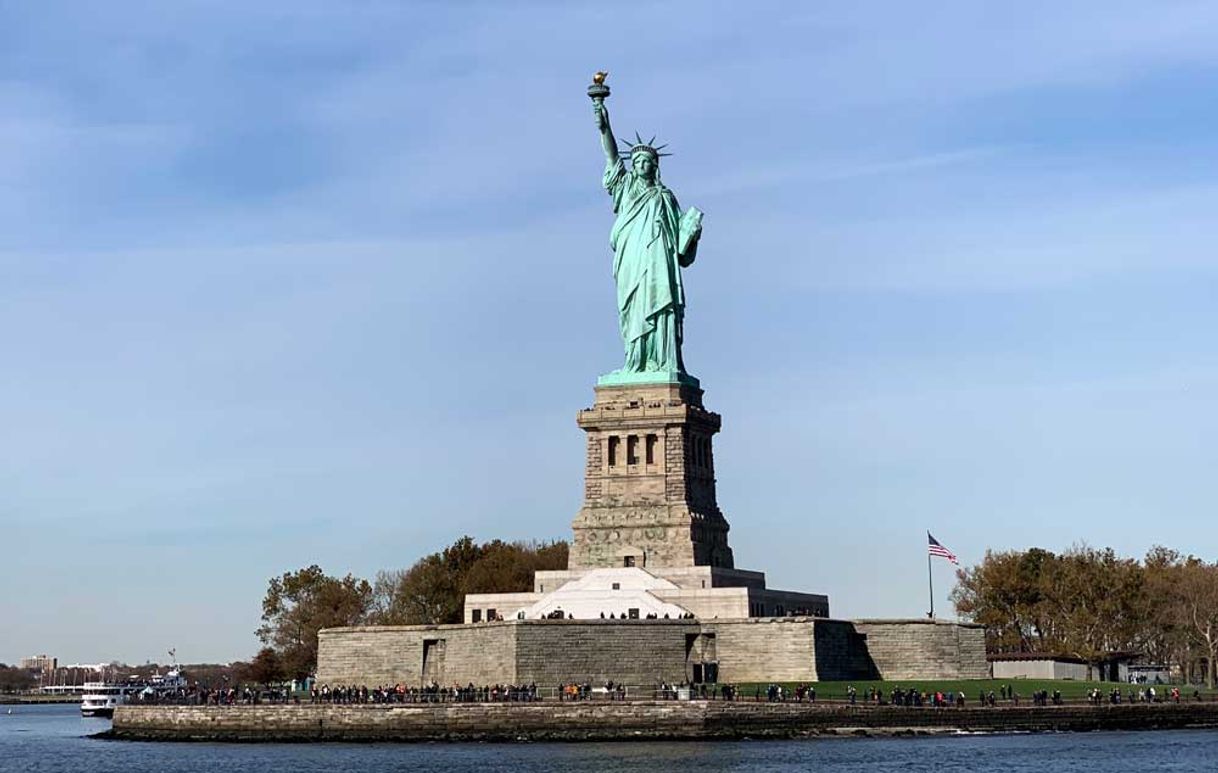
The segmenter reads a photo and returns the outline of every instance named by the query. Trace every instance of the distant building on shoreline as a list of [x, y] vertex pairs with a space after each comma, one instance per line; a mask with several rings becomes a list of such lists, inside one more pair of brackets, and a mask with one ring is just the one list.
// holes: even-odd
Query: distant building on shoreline
[[45, 675], [53, 673], [58, 666], [57, 658], [42, 654], [20, 659], [19, 666], [21, 669], [36, 673]]

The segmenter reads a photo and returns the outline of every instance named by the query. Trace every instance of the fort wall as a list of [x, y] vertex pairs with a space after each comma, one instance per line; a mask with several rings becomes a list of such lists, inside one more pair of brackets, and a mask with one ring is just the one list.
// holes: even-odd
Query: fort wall
[[720, 682], [977, 679], [988, 678], [983, 631], [979, 626], [924, 620], [872, 620], [852, 622], [814, 618], [786, 617], [695, 620], [513, 620], [475, 625], [377, 626], [325, 629], [319, 633], [318, 682], [329, 684], [381, 685], [386, 684], [539, 684], [547, 687], [570, 681], [601, 683], [612, 680], [637, 686], [694, 680], [696, 664], [716, 663]]
[[926, 619], [900, 619], [896, 620], [862, 620], [853, 622], [855, 630], [866, 637], [866, 650], [882, 679], [889, 680], [940, 679], [984, 679], [990, 677], [985, 650], [984, 631], [981, 626]]

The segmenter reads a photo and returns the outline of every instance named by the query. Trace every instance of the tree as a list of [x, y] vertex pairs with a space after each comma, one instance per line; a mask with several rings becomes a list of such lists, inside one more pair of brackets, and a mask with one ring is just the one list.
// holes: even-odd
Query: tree
[[462, 621], [465, 595], [469, 593], [492, 593], [523, 592], [532, 589], [533, 575], [538, 570], [566, 568], [568, 543], [505, 542], [497, 540], [479, 545], [470, 536], [464, 536], [442, 551], [420, 558], [410, 569], [379, 573], [376, 579], [371, 621], [381, 624], [421, 624], [458, 623]]
[[988, 552], [980, 565], [957, 570], [957, 585], [951, 596], [958, 613], [965, 618], [985, 626], [988, 649], [992, 652], [1027, 652], [1052, 647], [1054, 634], [1045, 614], [1045, 603], [1042, 579], [1046, 566], [1058, 560], [1053, 553], [1035, 548], [1026, 552]]
[[961, 617], [986, 626], [987, 646], [991, 652], [1041, 652], [1073, 655], [1094, 663], [1113, 651], [1135, 651], [1151, 638], [1152, 620], [1149, 610], [1146, 568], [1136, 560], [1119, 557], [1110, 549], [1099, 550], [1081, 544], [1060, 555], [1037, 548], [1000, 553], [988, 552], [980, 565], [958, 571], [958, 583], [951, 596]]
[[429, 624], [459, 622], [463, 603], [458, 583], [450, 568], [446, 567], [440, 553], [421, 558], [409, 569], [378, 575], [377, 586], [380, 592], [379, 612], [373, 616], [376, 623], [388, 625]]
[[0, 663], [0, 692], [17, 692], [31, 689], [36, 681], [34, 676], [28, 670], [10, 666]]
[[534, 571], [566, 568], [568, 549], [567, 542], [505, 542], [497, 540], [481, 545], [466, 535], [441, 551], [421, 558], [407, 570], [381, 571], [372, 584], [349, 574], [342, 578], [327, 576], [317, 564], [270, 580], [263, 603], [262, 626], [256, 631], [263, 644], [273, 650], [285, 678], [303, 678], [315, 672], [317, 659], [317, 632], [323, 628], [364, 624], [425, 624], [462, 622], [465, 594], [474, 593], [519, 592], [531, 590]]
[[500, 593], [529, 591], [533, 588], [534, 574], [540, 570], [566, 569], [568, 554], [567, 542], [519, 542], [509, 543], [495, 540], [483, 545], [481, 555], [470, 567], [464, 579], [463, 586], [466, 593]]
[[1186, 677], [1191, 672], [1196, 650], [1191, 623], [1183, 617], [1179, 603], [1180, 579], [1185, 559], [1178, 551], [1155, 545], [1148, 553], [1143, 562], [1145, 577], [1145, 591], [1141, 616], [1148, 622], [1140, 647], [1153, 662], [1175, 664]]
[[241, 664], [238, 670], [238, 676], [241, 681], [257, 683], [266, 686], [283, 681], [285, 674], [282, 661], [274, 649], [264, 646], [250, 662]]
[[1177, 620], [1190, 628], [1191, 637], [1198, 643], [1206, 658], [1205, 678], [1207, 686], [1213, 690], [1218, 672], [1218, 565], [1206, 563], [1191, 557], [1179, 567], [1175, 609]]
[[341, 579], [326, 575], [318, 565], [312, 566], [271, 579], [263, 604], [262, 625], [257, 631], [258, 639], [275, 650], [285, 676], [293, 678], [305, 678], [316, 670], [318, 642], [316, 633], [323, 628], [355, 625], [363, 622], [369, 610], [373, 590], [368, 582], [348, 574]]
[[1059, 651], [1095, 663], [1108, 653], [1131, 651], [1139, 639], [1138, 630], [1147, 623], [1138, 616], [1143, 583], [1142, 567], [1135, 560], [1119, 557], [1110, 549], [1098, 550], [1084, 545], [1074, 547], [1053, 563], [1043, 575], [1048, 612], [1058, 629]]

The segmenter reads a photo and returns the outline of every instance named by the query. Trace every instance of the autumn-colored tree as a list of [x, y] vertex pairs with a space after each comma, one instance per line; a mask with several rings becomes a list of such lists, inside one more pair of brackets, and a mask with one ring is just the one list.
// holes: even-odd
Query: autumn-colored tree
[[[274, 656], [284, 678], [302, 678], [315, 672], [317, 658], [317, 632], [322, 628], [354, 625], [362, 623], [393, 624], [460, 623], [466, 593], [517, 592], [531, 590], [534, 571], [566, 568], [568, 547], [566, 542], [491, 542], [480, 545], [466, 535], [442, 551], [420, 558], [410, 569], [379, 572], [374, 586], [349, 574], [342, 578], [328, 576], [316, 565], [271, 579], [263, 603], [262, 625], [257, 631], [258, 636]], [[270, 658], [263, 650], [258, 657]]]
[[1178, 581], [1174, 607], [1177, 622], [1187, 630], [1204, 655], [1206, 663], [1205, 678], [1208, 687], [1213, 688], [1218, 677], [1218, 564], [1211, 564], [1191, 557], [1180, 565], [1177, 577]]
[[1138, 640], [1138, 629], [1147, 623], [1138, 617], [1143, 583], [1142, 567], [1134, 559], [1120, 558], [1110, 549], [1099, 550], [1079, 545], [1046, 565], [1042, 574], [1045, 616], [1053, 620], [1057, 630], [1058, 652], [1095, 662], [1108, 653], [1132, 651]]
[[993, 652], [1044, 652], [1072, 655], [1093, 662], [1110, 652], [1134, 650], [1147, 636], [1145, 571], [1137, 561], [1118, 557], [1111, 549], [1099, 550], [1082, 544], [1060, 555], [1038, 548], [1000, 553], [988, 552], [980, 565], [960, 570], [952, 598], [960, 616], [986, 626], [988, 648]]
[[466, 535], [444, 550], [421, 558], [410, 569], [378, 573], [375, 585], [373, 611], [369, 618], [380, 624], [428, 624], [461, 622], [465, 595], [469, 593], [523, 592], [532, 589], [533, 573], [539, 570], [566, 568], [568, 547], [566, 542], [538, 543], [492, 541], [483, 545]]
[[259, 639], [274, 650], [279, 659], [284, 675], [290, 678], [303, 678], [312, 674], [316, 669], [318, 642], [317, 633], [322, 628], [354, 625], [363, 622], [368, 612], [372, 596], [371, 584], [349, 574], [341, 579], [326, 575], [318, 565], [312, 566], [271, 579], [263, 603], [262, 626], [256, 631]]
[[511, 543], [495, 540], [482, 546], [479, 558], [470, 566], [463, 583], [464, 593], [500, 593], [530, 591], [533, 586], [535, 572], [542, 570], [566, 569], [569, 549], [566, 542], [536, 543], [515, 542]]
[[1155, 545], [1147, 554], [1143, 561], [1144, 583], [1141, 617], [1146, 622], [1138, 647], [1153, 662], [1174, 664], [1186, 675], [1195, 659], [1195, 644], [1191, 635], [1191, 627], [1181, 617], [1181, 610], [1178, 603], [1181, 571], [1185, 559], [1178, 551]]
[[377, 579], [373, 618], [379, 624], [422, 624], [460, 622], [464, 595], [464, 579], [470, 569], [482, 554], [482, 549], [468, 536], [464, 536], [442, 551], [420, 558], [410, 569], [379, 573]]
[[984, 560], [978, 566], [957, 570], [957, 587], [952, 591], [952, 599], [958, 612], [962, 617], [985, 626], [988, 649], [992, 652], [1021, 652], [1050, 649], [1057, 644], [1052, 618], [1047, 616], [1042, 579], [1048, 565], [1058, 559], [1050, 552], [1035, 548], [1025, 552], [987, 552]]
[[285, 677], [285, 673], [281, 659], [276, 651], [269, 647], [263, 647], [250, 662], [241, 664], [237, 671], [239, 680], [267, 686], [283, 681]]
[[408, 569], [384, 570], [378, 573], [374, 583], [374, 596], [372, 622], [383, 625], [426, 624], [449, 621], [460, 609], [460, 593], [436, 553], [421, 559]]
[[985, 625], [990, 652], [1041, 652], [1073, 655], [1093, 663], [1114, 652], [1137, 652], [1156, 662], [1174, 664], [1187, 676], [1201, 663], [1205, 679], [1212, 687], [1218, 680], [1218, 566], [1160, 546], [1153, 547], [1142, 562], [1118, 556], [1110, 549], [1096, 549], [1081, 544], [1060, 555], [1036, 548], [1026, 551], [988, 552], [981, 564], [958, 571], [958, 583], [951, 596], [962, 618]]

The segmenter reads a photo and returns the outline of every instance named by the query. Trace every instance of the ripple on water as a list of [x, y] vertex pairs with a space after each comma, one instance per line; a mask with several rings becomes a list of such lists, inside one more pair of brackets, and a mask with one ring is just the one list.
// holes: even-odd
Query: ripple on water
[[208, 773], [254, 770], [264, 773], [339, 773], [343, 771], [450, 771], [476, 773], [508, 769], [556, 773], [633, 773], [703, 773], [720, 770], [765, 773], [814, 770], [818, 773], [924, 771], [928, 765], [949, 769], [1014, 773], [1043, 773], [1046, 769], [1074, 773], [1218, 770], [1218, 733], [1207, 731], [999, 735], [954, 734], [900, 738], [852, 738], [782, 741], [601, 743], [585, 744], [422, 744], [229, 745], [204, 743], [140, 743], [92, 740], [86, 736], [109, 728], [109, 720], [81, 718], [75, 705], [18, 706], [12, 714], [0, 714], [0, 771], [19, 773]]

